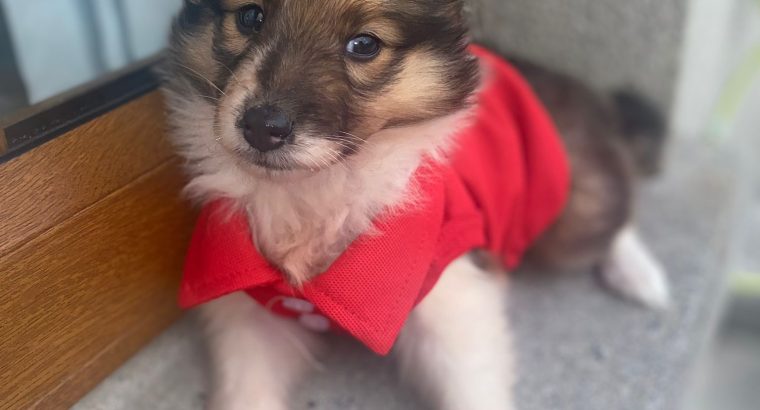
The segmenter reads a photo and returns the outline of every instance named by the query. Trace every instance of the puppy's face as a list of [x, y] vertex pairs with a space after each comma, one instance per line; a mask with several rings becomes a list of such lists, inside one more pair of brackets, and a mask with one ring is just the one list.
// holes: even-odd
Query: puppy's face
[[202, 100], [214, 114], [213, 135], [206, 136], [223, 147], [225, 153], [254, 168], [280, 172], [323, 169], [343, 160], [360, 151], [366, 142], [383, 130], [412, 125], [458, 112], [465, 107], [479, 80], [477, 63], [466, 51], [466, 29], [463, 17], [461, 0], [188, 0], [174, 26], [167, 88], [176, 97]]

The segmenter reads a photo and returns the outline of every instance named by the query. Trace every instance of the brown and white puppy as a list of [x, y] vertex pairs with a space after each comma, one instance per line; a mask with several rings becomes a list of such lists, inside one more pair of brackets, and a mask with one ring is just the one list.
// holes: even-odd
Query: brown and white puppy
[[[258, 249], [294, 283], [303, 283], [326, 269], [357, 236], [371, 228], [371, 221], [379, 212], [408, 202], [407, 184], [425, 156], [436, 156], [447, 148], [451, 136], [464, 126], [480, 80], [478, 62], [467, 53], [467, 31], [462, 0], [187, 0], [174, 27], [165, 87], [174, 139], [192, 177], [187, 191], [201, 203], [219, 197], [231, 198], [248, 214]], [[525, 69], [565, 134], [576, 177], [573, 196], [565, 214], [533, 252], [534, 259], [558, 265], [600, 265], [617, 290], [653, 305], [665, 304], [668, 292], [661, 271], [628, 226], [632, 175], [615, 113], [581, 86], [526, 65]], [[513, 409], [511, 387], [514, 377], [508, 328], [504, 314], [504, 275], [489, 275], [470, 257], [463, 257], [448, 266], [435, 290], [415, 309], [396, 347], [405, 374], [440, 409]], [[208, 331], [215, 380], [209, 409], [286, 409], [288, 392], [314, 362], [319, 349], [318, 337], [295, 323], [269, 314], [245, 295], [235, 294], [211, 303], [200, 310]]]

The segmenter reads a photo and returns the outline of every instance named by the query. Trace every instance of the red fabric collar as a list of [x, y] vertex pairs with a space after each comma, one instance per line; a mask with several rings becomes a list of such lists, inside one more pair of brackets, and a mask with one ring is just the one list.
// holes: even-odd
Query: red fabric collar
[[379, 354], [389, 353], [413, 307], [432, 289], [444, 269], [453, 259], [470, 250], [482, 247], [499, 256], [508, 268], [517, 265], [524, 251], [556, 218], [563, 208], [569, 187], [569, 173], [565, 156], [553, 125], [529, 88], [510, 66], [483, 49], [472, 49], [492, 71], [490, 85], [482, 92], [475, 125], [460, 136], [460, 148], [446, 165], [423, 167], [414, 179], [424, 200], [404, 210], [380, 217], [375, 224], [378, 234], [360, 236], [327, 271], [299, 289], [290, 286], [279, 271], [267, 262], [254, 246], [246, 217], [230, 210], [225, 201], [217, 201], [204, 208], [191, 243], [180, 293], [180, 306], [189, 308], [237, 291], [245, 291], [269, 309], [278, 296], [292, 296], [312, 302], [316, 310]]
[[[387, 220], [375, 224], [378, 234], [359, 237], [327, 271], [298, 289], [288, 284], [278, 269], [270, 264], [255, 248], [247, 220], [243, 214], [230, 211], [229, 202], [217, 201], [204, 208], [197, 225], [186, 262], [185, 273], [180, 294], [180, 306], [189, 308], [237, 291], [245, 290], [264, 305], [275, 296], [284, 295], [307, 300], [339, 327], [351, 334], [379, 354], [387, 354], [393, 345], [410, 312], [432, 287], [446, 264], [473, 245], [483, 244], [482, 229], [467, 229], [468, 234], [447, 240], [450, 255], [438, 254], [442, 233], [444, 213], [443, 201], [444, 191], [440, 178], [418, 178], [420, 189], [427, 194], [426, 200], [404, 212], [395, 214]], [[434, 279], [429, 278], [430, 271], [439, 271]], [[472, 220], [466, 225], [479, 224], [479, 220]]]

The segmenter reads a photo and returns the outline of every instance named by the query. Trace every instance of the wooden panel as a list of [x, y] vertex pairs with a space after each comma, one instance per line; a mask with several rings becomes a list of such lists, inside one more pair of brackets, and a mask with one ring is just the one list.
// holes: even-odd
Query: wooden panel
[[0, 166], [0, 249], [0, 257], [89, 206], [170, 158], [172, 151], [164, 134], [163, 103], [159, 93], [154, 92], [119, 108], [52, 141]]
[[[67, 408], [179, 315], [175, 300], [182, 262], [194, 217], [178, 196], [183, 179], [176, 160], [172, 160], [23, 245], [0, 259], [0, 408], [20, 409], [35, 408]], [[93, 187], [100, 186], [95, 178], [83, 175], [76, 167], [66, 167], [63, 178], [76, 177]], [[116, 171], [114, 166], [104, 184], [116, 185], [116, 175], [125, 178], [127, 171]], [[80, 206], [88, 201], [66, 196], [65, 192], [53, 190], [59, 197]], [[84, 167], [88, 153], [75, 161]], [[116, 154], [135, 158], [127, 152], [117, 150]], [[73, 187], [72, 191], [92, 199]], [[115, 158], [121, 165], [129, 161]], [[70, 156], [76, 154], [61, 147]], [[23, 198], [24, 204], [34, 205]], [[43, 214], [37, 209], [38, 219]]]

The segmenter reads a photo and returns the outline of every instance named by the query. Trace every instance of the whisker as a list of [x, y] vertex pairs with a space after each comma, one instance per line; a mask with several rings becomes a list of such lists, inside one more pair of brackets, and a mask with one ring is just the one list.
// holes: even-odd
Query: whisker
[[195, 70], [187, 66], [177, 63], [175, 63], [176, 65], [189, 71], [197, 76], [202, 79], [206, 81], [213, 87], [221, 93], [222, 95], [227, 96], [227, 94], [212, 81]]
[[[358, 149], [357, 145], [351, 143], [346, 141], [344, 141], [342, 137], [328, 135], [323, 137], [325, 139], [338, 145], [342, 148], [346, 150], [355, 151]], [[332, 149], [334, 148], [330, 148], [328, 149]]]
[[343, 161], [344, 158], [342, 154], [336, 150], [332, 149], [329, 149], [329, 150], [325, 152], [332, 158], [335, 164], [339, 164], [345, 168], [345, 169], [349, 169]]
[[360, 141], [353, 138], [337, 134], [333, 134], [333, 135], [328, 134], [323, 136], [322, 137], [331, 141], [351, 142], [352, 143], [360, 142]]
[[328, 136], [327, 139], [331, 141], [339, 141], [345, 145], [346, 141], [350, 142], [352, 146], [346, 148], [350, 149], [353, 151], [358, 151], [359, 147], [364, 147], [371, 146], [375, 143], [372, 140], [359, 137], [354, 134], [348, 133], [341, 131], [336, 132], [343, 135], [338, 135]]
[[342, 136], [326, 136], [324, 138], [332, 142], [334, 142], [349, 150], [353, 152], [357, 152], [363, 147], [368, 147], [373, 145], [373, 141], [369, 140], [357, 140], [347, 139]]
[[339, 145], [343, 148], [347, 149], [354, 150], [357, 148], [356, 146], [340, 139], [334, 139], [327, 137], [324, 138]]
[[216, 101], [221, 101], [221, 99], [215, 97], [209, 96], [198, 94], [195, 95], [202, 98], [213, 100]]
[[338, 140], [342, 140], [354, 142], [361, 142], [361, 140], [346, 136], [337, 134], [335, 135], [326, 135], [325, 138]]
[[219, 60], [219, 64], [223, 67], [228, 71], [229, 71], [232, 76], [237, 83], [240, 83], [240, 80], [234, 72], [234, 71], [230, 69], [227, 65], [220, 61]]
[[340, 135], [328, 135], [324, 137], [324, 138], [330, 141], [333, 141], [345, 144], [349, 144], [355, 146], [359, 146], [363, 145], [369, 141], [353, 138]]
[[[306, 157], [313, 163], [317, 164], [318, 169], [323, 169], [328, 168], [334, 165], [338, 165], [347, 170], [349, 169], [343, 160], [344, 158], [341, 152], [332, 148], [328, 147], [325, 153], [329, 158], [329, 160], [325, 158], [319, 157], [315, 157], [310, 155]], [[309, 147], [303, 144], [296, 143], [295, 145], [308, 151]]]
[[370, 141], [368, 138], [363, 138], [351, 133], [343, 131], [338, 131], [339, 134], [353, 138], [354, 141], [359, 143], [361, 144], [366, 143]]
[[[312, 171], [318, 171], [323, 167], [310, 155], [305, 158], [312, 164], [314, 168], [313, 167]], [[308, 149], [305, 145], [297, 143], [294, 145], [300, 148]]]
[[306, 157], [313, 166], [312, 171], [315, 172], [319, 171], [322, 167], [321, 166], [313, 157], [309, 156], [307, 157]]
[[[329, 164], [323, 162], [321, 165], [312, 155], [308, 155], [304, 158], [307, 160], [312, 164], [314, 168], [313, 167], [312, 171], [318, 171], [324, 168], [324, 167]], [[294, 146], [301, 148], [308, 151], [309, 147], [304, 144], [296, 142]]]

